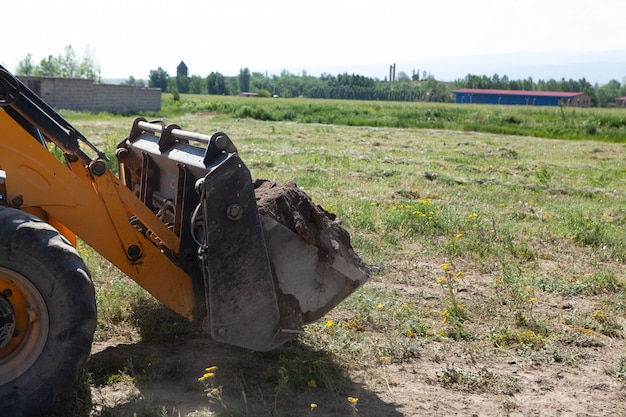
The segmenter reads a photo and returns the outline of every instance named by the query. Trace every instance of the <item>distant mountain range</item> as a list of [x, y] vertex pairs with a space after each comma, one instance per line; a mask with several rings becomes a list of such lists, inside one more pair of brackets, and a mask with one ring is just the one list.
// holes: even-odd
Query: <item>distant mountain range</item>
[[[562, 78], [577, 80], [583, 78], [593, 84], [603, 85], [613, 79], [626, 84], [626, 49], [613, 51], [599, 52], [528, 53], [481, 55], [396, 62], [396, 76], [401, 71], [412, 77], [413, 70], [420, 72], [420, 78], [424, 70], [440, 81], [453, 81], [464, 78], [467, 74], [492, 76], [497, 73], [501, 78], [505, 74], [512, 80], [532, 78], [535, 82], [541, 79], [547, 80], [554, 79], [558, 81]], [[309, 75], [351, 73], [381, 79], [389, 78], [389, 67], [393, 62], [380, 64], [327, 67], [319, 67], [305, 68]], [[287, 68], [294, 73], [300, 73], [302, 68]]]

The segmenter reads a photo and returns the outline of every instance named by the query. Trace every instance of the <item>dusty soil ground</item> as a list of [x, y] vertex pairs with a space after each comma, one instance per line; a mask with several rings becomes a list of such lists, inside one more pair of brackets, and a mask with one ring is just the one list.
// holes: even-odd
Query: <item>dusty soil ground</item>
[[[448, 352], [446, 358], [457, 366], [478, 373], [487, 368], [493, 375], [515, 379], [515, 392], [494, 392], [488, 389], [461, 389], [447, 387], [437, 382], [436, 375], [448, 366], [437, 360], [437, 346], [431, 347], [418, 358], [402, 363], [392, 363], [376, 369], [349, 370], [343, 392], [358, 398], [358, 415], [371, 416], [626, 416], [626, 389], [623, 383], [605, 373], [614, 363], [614, 359], [626, 351], [624, 341], [609, 346], [592, 348], [587, 351], [589, 357], [579, 366], [544, 365], [507, 358], [495, 358], [491, 360], [476, 360], [464, 352]], [[248, 362], [258, 368], [276, 365], [276, 358], [261, 358], [249, 352], [217, 344], [205, 337], [171, 342], [96, 343], [89, 366], [92, 370], [115, 359], [122, 366], [132, 359], [140, 368], [159, 367], [166, 375], [137, 383], [122, 380], [102, 387], [91, 386], [92, 415], [107, 416], [158, 415], [155, 410], [167, 409], [167, 415], [192, 417], [215, 415], [308, 415], [310, 402], [319, 405], [312, 411], [319, 416], [339, 416], [352, 414], [345, 404], [345, 397], [333, 392], [310, 392], [274, 395], [273, 388], [257, 386], [258, 391], [248, 391], [244, 400], [241, 393], [250, 387], [246, 377], [229, 371], [226, 364], [219, 382], [222, 387], [223, 404], [209, 401], [203, 387], [197, 380], [205, 365]]]
[[[195, 417], [214, 416], [412, 416], [626, 416], [626, 386], [624, 378], [615, 376], [616, 365], [626, 354], [626, 339], [595, 334], [593, 339], [577, 339], [574, 333], [571, 349], [555, 352], [553, 361], [494, 348], [491, 342], [477, 343], [424, 341], [415, 353], [391, 362], [342, 365], [337, 362], [334, 375], [339, 381], [333, 391], [320, 388], [295, 391], [274, 382], [257, 382], [257, 376], [270, 369], [278, 369], [288, 351], [301, 350], [308, 358], [316, 354], [316, 348], [295, 340], [274, 352], [260, 354], [215, 343], [192, 326], [180, 321], [180, 334], [174, 333], [171, 340], [145, 341], [137, 331], [130, 329], [127, 340], [95, 343], [88, 367], [92, 380], [87, 384], [90, 391], [90, 405], [81, 416], [180, 416]], [[375, 277], [368, 286], [394, 286], [406, 293], [406, 297], [427, 302], [439, 291], [430, 278], [423, 278], [416, 274], [407, 282], [405, 264], [389, 265], [387, 275]], [[536, 314], [546, 316], [562, 315], [564, 311], [593, 308], [594, 299], [554, 296], [537, 307]], [[459, 295], [465, 299], [479, 298], [486, 290], [484, 283], [491, 279], [483, 274], [469, 272]], [[219, 395], [208, 398], [204, 385], [197, 380], [207, 366], [219, 365], [218, 375], [212, 386], [220, 388]], [[160, 315], [162, 322], [177, 320], [167, 310], [156, 307], [149, 315]], [[109, 383], [123, 370], [131, 374], [130, 367], [135, 378]], [[542, 263], [545, 269], [565, 264], [566, 258]], [[359, 399], [354, 410], [346, 401], [348, 395]], [[380, 337], [376, 332], [365, 329], [365, 339]], [[334, 311], [327, 316], [338, 320], [341, 314]], [[441, 374], [449, 376], [446, 384]], [[311, 410], [311, 402], [318, 406]]]

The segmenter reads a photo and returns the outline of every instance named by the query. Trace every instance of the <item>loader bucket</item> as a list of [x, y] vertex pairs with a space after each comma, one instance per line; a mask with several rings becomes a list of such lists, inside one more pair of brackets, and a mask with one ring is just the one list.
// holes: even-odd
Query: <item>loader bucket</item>
[[302, 323], [307, 324], [319, 319], [367, 281], [371, 273], [370, 267], [365, 264], [351, 246], [349, 233], [342, 227], [339, 219], [316, 204], [294, 183], [283, 184], [262, 180], [256, 180], [255, 187], [258, 208], [261, 216], [266, 243], [281, 303], [292, 303], [291, 308], [301, 314]]
[[[198, 305], [204, 304], [204, 327], [216, 341], [261, 351], [274, 349], [302, 332], [302, 326], [317, 320], [367, 281], [370, 271], [350, 245], [350, 238], [336, 217], [315, 204], [296, 184], [282, 184], [261, 180], [254, 181], [229, 138], [224, 133], [216, 133], [209, 137], [180, 130], [177, 126], [165, 126], [137, 119], [128, 139], [118, 146], [118, 157], [121, 161], [120, 171], [126, 185], [180, 237], [180, 246], [172, 249], [163, 244], [162, 250], [173, 258], [177, 258], [193, 280]], [[206, 142], [206, 148], [193, 145], [189, 141]]]
[[247, 169], [238, 159], [233, 159], [229, 168], [214, 176], [207, 176], [202, 184], [207, 247], [204, 263], [209, 311], [207, 329], [215, 340], [260, 351], [274, 349], [302, 332], [302, 326], [319, 319], [366, 282], [371, 270], [352, 249], [349, 236], [336, 217], [314, 204], [310, 198], [293, 183], [283, 184], [260, 180], [255, 181], [256, 203], [252, 197], [252, 181], [246, 181]]

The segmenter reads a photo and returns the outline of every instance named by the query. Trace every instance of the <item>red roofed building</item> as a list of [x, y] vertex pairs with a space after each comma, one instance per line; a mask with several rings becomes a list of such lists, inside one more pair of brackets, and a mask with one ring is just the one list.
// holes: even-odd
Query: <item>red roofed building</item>
[[491, 104], [514, 105], [555, 106], [563, 105], [574, 107], [590, 107], [591, 103], [591, 97], [587, 94], [579, 92], [553, 92], [541, 91], [507, 90], [476, 89], [465, 88], [453, 91], [455, 95], [455, 102], [458, 104]]

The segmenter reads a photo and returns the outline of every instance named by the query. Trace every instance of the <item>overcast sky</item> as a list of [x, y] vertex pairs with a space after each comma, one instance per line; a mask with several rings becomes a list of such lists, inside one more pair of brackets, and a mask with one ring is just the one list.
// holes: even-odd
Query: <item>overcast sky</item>
[[284, 68], [296, 73], [306, 69], [313, 76], [321, 68], [329, 68], [322, 72], [335, 73], [360, 65], [381, 64], [382, 79], [390, 63], [415, 62], [437, 58], [525, 52], [591, 52], [626, 50], [626, 39], [623, 34], [626, 9], [626, 0], [339, 0], [175, 0], [108, 0], [99, 2], [70, 0], [22, 0], [3, 3], [2, 8], [2, 28], [5, 35], [0, 47], [0, 62], [11, 70], [30, 52], [36, 64], [46, 56], [62, 54], [65, 46], [71, 45], [80, 58], [89, 45], [99, 61], [103, 78], [147, 78], [150, 70], [161, 67], [174, 76], [177, 64], [184, 59], [191, 74], [204, 76], [213, 71], [233, 76], [246, 66], [252, 71], [278, 73]]

